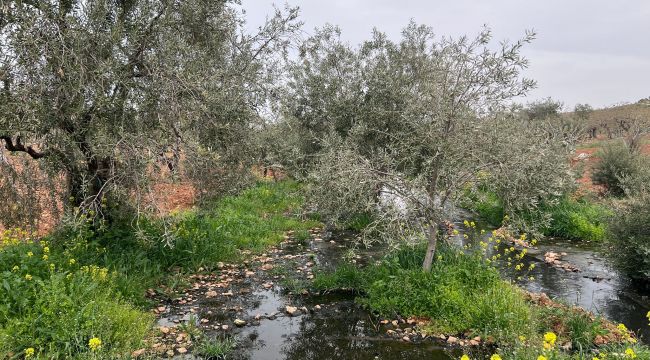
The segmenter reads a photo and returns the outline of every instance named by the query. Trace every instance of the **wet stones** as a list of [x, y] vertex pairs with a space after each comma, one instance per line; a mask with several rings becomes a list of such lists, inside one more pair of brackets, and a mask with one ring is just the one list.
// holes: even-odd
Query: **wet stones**
[[286, 306], [285, 311], [288, 315], [293, 316], [297, 313], [298, 309], [297, 307], [290, 306]]
[[558, 253], [550, 251], [545, 253], [544, 257], [544, 261], [548, 264], [566, 271], [571, 272], [579, 272], [580, 270], [575, 266], [567, 262], [561, 260], [563, 256], [568, 254], [564, 252]]

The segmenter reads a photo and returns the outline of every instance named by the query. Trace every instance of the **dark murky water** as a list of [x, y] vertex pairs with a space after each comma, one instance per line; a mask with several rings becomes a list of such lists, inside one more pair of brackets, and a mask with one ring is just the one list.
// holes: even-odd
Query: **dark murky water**
[[[282, 315], [273, 320], [263, 319], [258, 326], [247, 327], [239, 336], [244, 339], [245, 358], [257, 360], [288, 359], [302, 360], [307, 359], [387, 359], [391, 360], [404, 359], [421, 359], [444, 360], [451, 359], [451, 352], [431, 341], [412, 343], [386, 338], [386, 328], [378, 323], [378, 320], [355, 304], [353, 296], [349, 294], [331, 294], [319, 296], [313, 296], [291, 300], [291, 305], [312, 308], [317, 305], [321, 306], [320, 310], [292, 317]], [[347, 256], [348, 252], [342, 242], [350, 242], [338, 236], [336, 242], [330, 242], [329, 239], [311, 242], [307, 248], [317, 254], [316, 260], [321, 268], [333, 268]], [[276, 291], [268, 290], [255, 293], [260, 300], [247, 311], [249, 316], [274, 314], [282, 311], [288, 303], [288, 299]], [[371, 250], [362, 251], [363, 256], [359, 256], [355, 261], [364, 263], [381, 258], [383, 251]], [[301, 248], [291, 244], [287, 250], [294, 253], [300, 252]]]
[[[516, 281], [516, 272], [511, 269], [503, 271], [504, 275], [512, 279], [521, 287], [530, 291], [539, 293], [543, 292], [553, 299], [581, 307], [616, 323], [624, 323], [628, 329], [635, 331], [644, 343], [650, 344], [650, 329], [646, 315], [650, 309], [650, 293], [636, 287], [624, 276], [619, 273], [608, 264], [598, 245], [593, 243], [560, 239], [547, 238], [539, 242], [535, 248], [528, 249], [528, 253], [521, 262], [527, 270], [530, 264], [535, 264], [535, 268], [527, 274], [533, 276], [534, 280], [525, 280]], [[566, 254], [561, 260], [579, 268], [580, 272], [570, 272], [544, 263], [544, 255], [549, 251]], [[457, 240], [462, 243], [462, 237], [458, 235]], [[457, 223], [460, 228], [463, 224]], [[485, 238], [490, 236], [486, 233]]]
[[[309, 307], [320, 303], [322, 307], [320, 311], [311, 314], [292, 317], [284, 317], [273, 320], [263, 320], [259, 326], [247, 328], [241, 335], [250, 342], [247, 352], [248, 358], [261, 360], [282, 359], [423, 359], [450, 359], [446, 352], [432, 343], [414, 344], [388, 339], [382, 336], [385, 332], [375, 325], [376, 320], [357, 306], [351, 298], [343, 296], [330, 296], [328, 297], [312, 297], [305, 305]], [[266, 293], [260, 307], [251, 309], [252, 313], [268, 311], [272, 312], [284, 306], [283, 298], [273, 293]]]
[[[541, 243], [537, 249], [529, 249], [529, 255], [524, 258], [526, 265], [533, 262], [538, 263], [531, 273], [535, 277], [535, 281], [520, 283], [521, 286], [531, 291], [547, 293], [549, 296], [561, 299], [571, 304], [577, 305], [615, 322], [624, 324], [639, 335], [644, 342], [650, 343], [650, 329], [646, 315], [650, 309], [650, 294], [642, 293], [640, 289], [636, 289], [630, 282], [609, 266], [604, 258], [593, 245], [577, 242], [549, 239]], [[567, 254], [562, 260], [578, 267], [581, 272], [569, 272], [553, 267], [544, 265], [544, 254], [548, 251], [563, 252]]]

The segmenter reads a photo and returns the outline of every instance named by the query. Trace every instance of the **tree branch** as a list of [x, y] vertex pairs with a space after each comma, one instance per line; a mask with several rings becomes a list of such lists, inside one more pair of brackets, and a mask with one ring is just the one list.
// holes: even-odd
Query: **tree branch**
[[35, 159], [39, 159], [44, 157], [48, 155], [48, 153], [44, 151], [38, 151], [33, 148], [33, 146], [25, 146], [22, 142], [20, 136], [17, 136], [15, 143], [10, 136], [4, 135], [0, 136], [0, 140], [4, 140], [5, 144], [5, 148], [9, 151], [16, 152], [24, 152], [28, 154], [31, 158]]

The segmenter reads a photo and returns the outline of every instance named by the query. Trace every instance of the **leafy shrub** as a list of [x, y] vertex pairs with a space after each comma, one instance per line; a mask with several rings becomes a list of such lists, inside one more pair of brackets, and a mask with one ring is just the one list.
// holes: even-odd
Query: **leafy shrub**
[[646, 195], [630, 200], [627, 207], [616, 211], [609, 224], [608, 239], [611, 245], [612, 250], [610, 253], [616, 266], [633, 279], [648, 284], [650, 281], [650, 196]]
[[638, 154], [631, 152], [624, 144], [615, 144], [606, 146], [597, 154], [600, 159], [593, 167], [591, 177], [594, 184], [603, 185], [609, 193], [615, 196], [620, 196], [624, 195], [626, 190], [622, 180], [627, 177], [634, 177], [639, 171], [639, 161]]

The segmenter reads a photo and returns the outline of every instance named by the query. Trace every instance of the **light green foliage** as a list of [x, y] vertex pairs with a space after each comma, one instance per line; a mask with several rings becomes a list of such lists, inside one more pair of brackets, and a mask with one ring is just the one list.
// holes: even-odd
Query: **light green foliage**
[[220, 200], [213, 206], [209, 206], [204, 210], [180, 214], [177, 221], [174, 225], [173, 232], [176, 237], [173, 248], [164, 250], [169, 264], [194, 267], [230, 260], [237, 257], [239, 249], [263, 250], [282, 241], [286, 231], [293, 230], [305, 231], [319, 224], [317, 221], [301, 219], [301, 207], [304, 200], [298, 183], [289, 181], [283, 182], [263, 182], [252, 188], [244, 191], [240, 195], [226, 197]]
[[544, 208], [549, 212], [551, 219], [550, 224], [546, 227], [542, 229], [544, 235], [548, 235], [565, 238], [579, 240], [601, 241], [605, 239], [607, 228], [607, 218], [612, 215], [611, 211], [607, 209], [604, 205], [589, 202], [588, 200], [575, 200], [564, 197], [559, 200], [557, 204]]
[[[607, 218], [612, 214], [605, 205], [592, 202], [586, 199], [572, 199], [566, 196], [562, 196], [546, 203], [540, 204], [538, 213], [529, 214], [517, 214], [527, 222], [544, 224], [537, 229], [544, 235], [579, 240], [601, 241], [605, 239]], [[462, 206], [477, 213], [483, 219], [493, 226], [498, 227], [502, 225], [505, 212], [500, 199], [496, 193], [480, 188], [467, 192], [461, 202]], [[535, 217], [545, 217], [547, 221], [541, 221]]]

